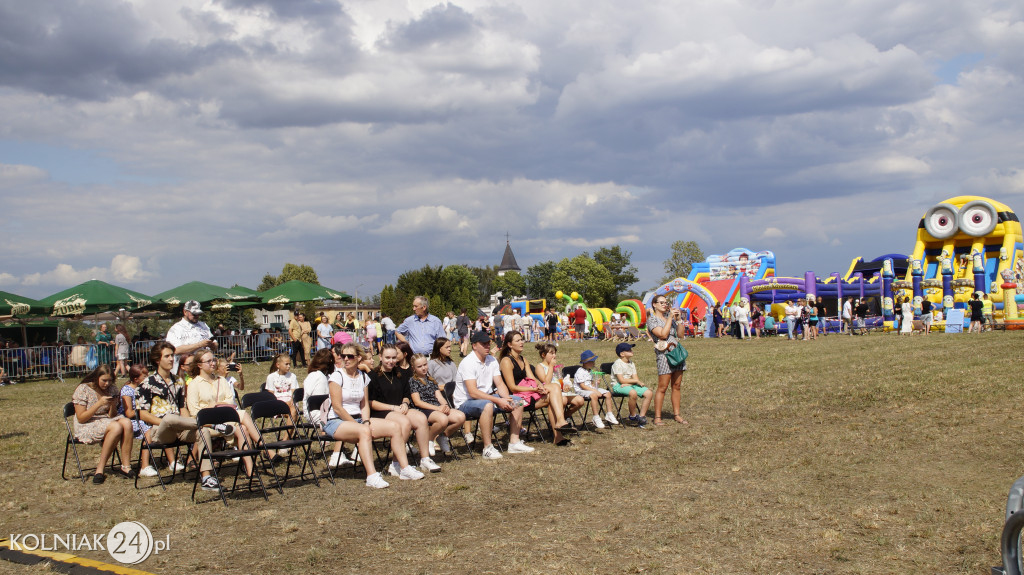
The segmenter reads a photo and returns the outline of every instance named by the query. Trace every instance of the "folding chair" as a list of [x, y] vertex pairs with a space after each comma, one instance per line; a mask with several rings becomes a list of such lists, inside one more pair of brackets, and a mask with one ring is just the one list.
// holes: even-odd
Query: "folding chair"
[[[67, 480], [66, 471], [69, 451], [73, 451], [79, 473], [78, 477], [84, 482], [86, 481], [86, 476], [82, 468], [80, 459], [76, 445], [89, 445], [75, 438], [73, 431], [73, 424], [70, 418], [75, 416], [74, 402], [69, 402], [64, 405], [62, 415], [66, 428], [66, 441], [64, 459], [62, 467], [62, 479]], [[119, 446], [115, 446], [111, 459], [110, 465], [112, 470], [121, 465], [121, 460], [119, 450]], [[116, 458], [116, 464], [113, 462]]]
[[[186, 447], [185, 461], [181, 465], [182, 480], [189, 461], [192, 457], [192, 451], [193, 443], [177, 440], [166, 444], [148, 440], [144, 433], [140, 440], [139, 461], [139, 469], [141, 473], [141, 456], [144, 450], [148, 450], [150, 463], [157, 471], [157, 478], [161, 487], [166, 491], [166, 485], [173, 482], [176, 470], [172, 471], [166, 482], [160, 472], [161, 467], [157, 459], [165, 462], [164, 466], [170, 466], [164, 451], [168, 449], [174, 449], [174, 463], [178, 462], [181, 448]], [[134, 480], [134, 487], [139, 490], [139, 483], [140, 475], [136, 472]], [[139, 410], [135, 409], [135, 420], [140, 421]]]
[[261, 391], [246, 394], [242, 396], [241, 406], [244, 409], [251, 412], [252, 406], [259, 402], [276, 400], [276, 396], [269, 391], [261, 390]]
[[613, 388], [617, 382], [611, 371], [614, 362], [601, 363], [600, 368], [601, 372], [609, 375], [610, 381], [607, 388], [612, 394], [613, 403], [616, 405], [616, 418], [621, 421], [621, 413], [623, 405], [625, 405], [628, 399], [629, 395], [616, 393]]
[[[315, 484], [319, 487], [319, 482], [314, 465], [310, 461], [310, 447], [312, 440], [306, 437], [301, 437], [294, 423], [290, 418], [290, 407], [284, 402], [275, 399], [255, 403], [252, 407], [251, 416], [260, 438], [258, 447], [262, 449], [263, 458], [275, 479], [279, 493], [283, 493], [282, 485], [287, 482], [292, 464], [292, 457], [297, 449], [301, 449], [303, 458], [299, 476], [300, 481], [306, 479], [307, 464], [311, 469], [310, 473]], [[274, 466], [270, 462], [269, 449], [280, 450], [289, 450], [285, 472], [283, 478], [278, 478]], [[268, 441], [268, 435], [276, 435], [276, 441]], [[271, 423], [267, 426], [268, 420], [279, 420], [283, 423]], [[280, 439], [283, 433], [292, 439]]]
[[[455, 386], [455, 381], [445, 383], [443, 393], [450, 406], [454, 407], [454, 400], [453, 398]], [[471, 459], [475, 457], [472, 448], [463, 435], [460, 430], [456, 435], [458, 439], [462, 440], [469, 454]], [[456, 459], [461, 459], [460, 458], [454, 444], [456, 437], [450, 437], [449, 441], [452, 445], [452, 453]], [[467, 416], [466, 415], [467, 421], [473, 420], [477, 421], [477, 428], [479, 424], [478, 418]]]
[[[220, 483], [220, 475], [224, 462], [238, 457], [233, 483], [230, 491], [235, 492], [238, 487], [238, 477], [244, 466], [240, 458], [247, 457], [253, 457], [253, 474], [247, 481], [247, 486], [251, 492], [254, 483], [258, 484], [265, 500], [270, 501], [268, 496], [257, 465], [256, 458], [263, 455], [261, 450], [253, 448], [246, 434], [242, 433], [244, 439], [240, 449], [226, 449], [217, 451], [213, 450], [213, 439], [206, 434], [199, 432], [201, 447], [197, 461], [201, 463], [202, 459], [209, 459], [212, 465], [211, 474]], [[196, 415], [197, 423], [200, 429], [220, 424], [240, 425], [239, 415], [234, 407], [224, 406], [202, 409]], [[195, 478], [192, 493], [192, 500], [195, 501], [195, 494], [201, 480], [201, 473], [197, 472]], [[227, 507], [224, 484], [220, 484], [218, 493], [223, 503]]]
[[[536, 424], [538, 436], [543, 440], [543, 425], [547, 425], [549, 433], [553, 434], [550, 428], [550, 423], [548, 420], [548, 413], [549, 405], [538, 407], [532, 406], [524, 408], [524, 414], [530, 415], [523, 433], [525, 436], [529, 436], [534, 425]], [[542, 423], [537, 423], [537, 417], [539, 413]], [[535, 370], [535, 366], [530, 367]]]
[[304, 405], [304, 388], [301, 387], [294, 390], [292, 396], [292, 400], [298, 414], [298, 421], [295, 422], [295, 428], [302, 431], [302, 435], [309, 438], [315, 429], [315, 425], [305, 416], [306, 411]]

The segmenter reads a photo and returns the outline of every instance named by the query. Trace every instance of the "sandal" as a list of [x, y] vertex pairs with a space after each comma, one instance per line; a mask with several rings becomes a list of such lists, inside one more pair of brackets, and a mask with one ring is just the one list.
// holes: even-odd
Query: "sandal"
[[689, 423], [678, 414], [674, 414], [674, 420], [678, 423], [685, 425]]
[[655, 418], [654, 421], [654, 425], [658, 426], [662, 426], [665, 425], [661, 418]]
[[95, 484], [101, 484], [105, 482], [106, 478], [105, 474], [101, 473], [98, 473], [93, 475], [92, 482]]
[[574, 445], [574, 443], [570, 440], [566, 438], [567, 439], [563, 439], [560, 441], [555, 443], [555, 445], [561, 447]]
[[565, 425], [559, 426], [555, 428], [557, 431], [565, 433], [566, 432], [576, 432], [577, 430], [572, 424], [566, 423]]

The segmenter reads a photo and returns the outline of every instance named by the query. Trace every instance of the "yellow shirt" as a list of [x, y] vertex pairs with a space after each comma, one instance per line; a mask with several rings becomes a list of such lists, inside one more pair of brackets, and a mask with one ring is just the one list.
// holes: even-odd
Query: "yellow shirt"
[[991, 315], [993, 310], [993, 302], [989, 299], [982, 299], [983, 307], [983, 315]]
[[236, 405], [233, 386], [222, 377], [218, 377], [212, 382], [200, 375], [189, 382], [186, 395], [186, 404], [190, 413], [194, 416], [201, 409], [227, 404]]

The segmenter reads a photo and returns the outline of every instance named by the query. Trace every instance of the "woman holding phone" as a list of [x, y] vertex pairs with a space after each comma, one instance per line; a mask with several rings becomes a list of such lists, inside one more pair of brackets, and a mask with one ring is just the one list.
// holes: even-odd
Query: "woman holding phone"
[[658, 384], [654, 400], [655, 414], [654, 425], [664, 425], [661, 417], [664, 398], [670, 384], [672, 388], [671, 398], [674, 420], [682, 425], [688, 423], [681, 415], [681, 380], [686, 367], [685, 362], [678, 366], [671, 366], [666, 356], [669, 350], [678, 344], [678, 339], [684, 336], [684, 328], [679, 308], [671, 309], [667, 295], [656, 295], [652, 301], [653, 308], [647, 319], [647, 329], [655, 345], [656, 362], [658, 371]]

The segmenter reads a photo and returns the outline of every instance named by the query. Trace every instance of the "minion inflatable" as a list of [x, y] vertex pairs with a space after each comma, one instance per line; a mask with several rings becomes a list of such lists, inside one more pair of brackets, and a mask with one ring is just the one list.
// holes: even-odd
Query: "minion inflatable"
[[985, 293], [993, 302], [997, 317], [1017, 317], [1017, 302], [1014, 292], [1005, 293], [1005, 278], [1014, 277], [1016, 285], [1024, 281], [1024, 235], [1017, 215], [1006, 205], [991, 199], [975, 196], [959, 196], [947, 200], [928, 209], [919, 223], [916, 241], [906, 279], [912, 286], [916, 312], [921, 313], [918, 302], [925, 298], [943, 308], [962, 307], [974, 292]]

